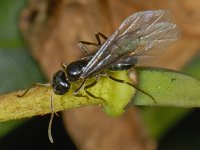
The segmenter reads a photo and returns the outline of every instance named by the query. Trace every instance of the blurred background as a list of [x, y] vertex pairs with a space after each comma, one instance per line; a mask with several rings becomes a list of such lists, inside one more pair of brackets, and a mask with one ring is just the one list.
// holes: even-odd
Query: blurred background
[[[45, 82], [50, 80], [53, 73], [60, 68], [60, 62], [65, 61], [70, 62], [75, 60], [83, 55], [77, 46], [78, 41], [82, 40], [95, 42], [94, 33], [99, 31], [108, 36], [112, 33], [127, 16], [139, 11], [157, 9], [168, 9], [172, 10], [174, 20], [181, 30], [181, 34], [180, 39], [161, 56], [149, 65], [177, 70], [193, 76], [200, 79], [200, 10], [200, 2], [193, 0], [189, 1], [179, 0], [170, 1], [152, 0], [145, 0], [141, 1], [133, 0], [59, 0], [23, 0], [19, 1], [9, 0], [0, 0], [0, 90], [1, 94], [26, 88], [31, 84], [37, 82]], [[58, 117], [55, 117], [52, 130], [55, 143], [51, 144], [48, 139], [47, 132], [48, 124], [50, 116], [39, 116], [28, 119], [0, 123], [0, 146], [2, 150], [17, 149], [66, 149], [74, 150], [77, 149], [97, 150], [104, 149], [151, 150], [155, 149], [164, 150], [196, 150], [200, 149], [200, 110], [196, 109], [155, 107], [157, 108], [144, 107], [130, 108], [122, 117], [116, 118], [110, 118], [105, 115], [99, 107], [93, 106], [78, 109], [70, 110], [60, 113]]]

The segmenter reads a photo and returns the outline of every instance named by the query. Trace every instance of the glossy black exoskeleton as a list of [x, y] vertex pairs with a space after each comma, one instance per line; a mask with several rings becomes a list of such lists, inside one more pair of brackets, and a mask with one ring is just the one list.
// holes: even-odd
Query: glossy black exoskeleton
[[70, 84], [67, 80], [65, 73], [63, 70], [60, 70], [53, 75], [52, 84], [53, 90], [55, 94], [59, 95], [63, 95], [67, 92], [68, 92], [70, 88]]
[[58, 95], [64, 95], [66, 93], [70, 90], [70, 82], [72, 82], [76, 81], [80, 79], [80, 74], [81, 76], [82, 71], [86, 66], [91, 58], [91, 56], [88, 56], [81, 59], [71, 63], [68, 65], [62, 65], [63, 69], [64, 70], [60, 70], [55, 73], [54, 73], [51, 84], [53, 88], [54, 93]]

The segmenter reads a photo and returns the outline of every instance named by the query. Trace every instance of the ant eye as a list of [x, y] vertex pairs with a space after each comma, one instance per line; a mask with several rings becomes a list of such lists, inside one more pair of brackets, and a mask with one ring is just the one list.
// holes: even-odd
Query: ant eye
[[60, 70], [53, 75], [52, 84], [53, 89], [55, 94], [59, 95], [63, 95], [69, 91], [70, 87], [70, 83], [67, 81], [64, 71]]

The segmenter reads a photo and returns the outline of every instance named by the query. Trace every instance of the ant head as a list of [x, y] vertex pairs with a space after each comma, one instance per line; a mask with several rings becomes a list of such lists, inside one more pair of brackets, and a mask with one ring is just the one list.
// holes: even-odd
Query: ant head
[[51, 85], [52, 85], [54, 93], [58, 95], [63, 95], [68, 92], [70, 88], [70, 84], [67, 80], [65, 72], [61, 70], [57, 71], [56, 73], [54, 73]]

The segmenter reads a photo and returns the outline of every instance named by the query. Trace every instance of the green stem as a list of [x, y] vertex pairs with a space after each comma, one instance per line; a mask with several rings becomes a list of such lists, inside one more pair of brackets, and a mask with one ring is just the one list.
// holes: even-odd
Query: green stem
[[[27, 117], [31, 117], [37, 115], [43, 115], [51, 112], [50, 105], [50, 99], [51, 95], [53, 96], [54, 110], [55, 112], [64, 110], [74, 108], [91, 105], [99, 105], [99, 104], [103, 105], [105, 110], [108, 115], [112, 116], [116, 116], [121, 114], [124, 112], [124, 108], [127, 104], [131, 98], [134, 93], [134, 89], [127, 85], [120, 83], [115, 82], [106, 77], [102, 77], [98, 83], [98, 84], [88, 90], [96, 96], [101, 97], [105, 100], [103, 100], [90, 97], [82, 90], [80, 94], [84, 95], [86, 97], [77, 97], [73, 95], [73, 91], [76, 89], [79, 84], [75, 83], [72, 83], [72, 89], [66, 94], [61, 96], [53, 94], [52, 87], [46, 87], [38, 86], [33, 88], [26, 94], [22, 97], [16, 97], [20, 94], [24, 92], [24, 91], [13, 92], [13, 93], [2, 95], [0, 97], [0, 121], [4, 121], [23, 118]], [[114, 77], [125, 80], [131, 82], [127, 75], [127, 71], [121, 71], [113, 74]], [[93, 82], [93, 79], [90, 79], [86, 84]]]

